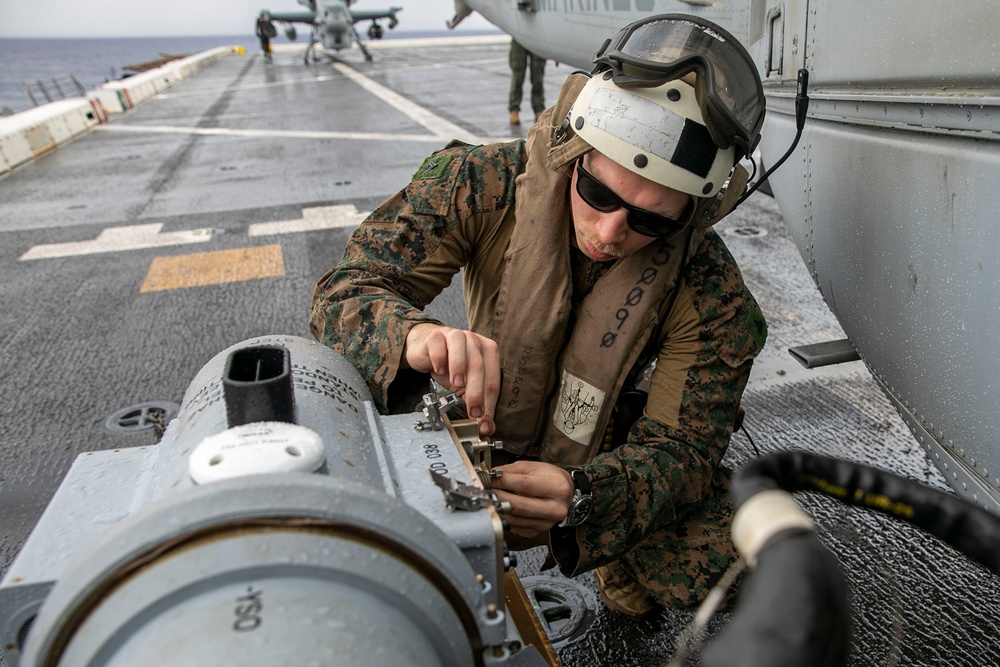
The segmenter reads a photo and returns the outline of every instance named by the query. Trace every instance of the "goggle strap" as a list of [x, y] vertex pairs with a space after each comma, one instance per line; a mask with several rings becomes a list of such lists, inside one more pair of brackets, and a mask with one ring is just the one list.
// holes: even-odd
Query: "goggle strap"
[[696, 86], [695, 91], [702, 117], [707, 123], [706, 127], [716, 146], [724, 151], [738, 141], [738, 136], [729, 136], [733, 129], [728, 121], [727, 121], [717, 113], [714, 107], [710, 105], [710, 98], [702, 93], [703, 86]]

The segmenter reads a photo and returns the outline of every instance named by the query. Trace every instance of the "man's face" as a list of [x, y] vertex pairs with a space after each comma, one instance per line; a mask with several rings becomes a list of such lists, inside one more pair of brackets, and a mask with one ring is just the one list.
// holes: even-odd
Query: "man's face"
[[[578, 247], [589, 258], [599, 261], [609, 261], [630, 255], [653, 242], [655, 237], [640, 234], [629, 227], [627, 220], [629, 213], [627, 208], [621, 207], [605, 212], [597, 210], [582, 199], [577, 189], [577, 180], [581, 178], [579, 171], [574, 167], [570, 191], [571, 210], [575, 236]], [[616, 195], [623, 202], [631, 206], [672, 219], [679, 219], [684, 215], [690, 198], [687, 194], [649, 180], [622, 167], [597, 151], [591, 151], [584, 156], [582, 165], [598, 182]]]

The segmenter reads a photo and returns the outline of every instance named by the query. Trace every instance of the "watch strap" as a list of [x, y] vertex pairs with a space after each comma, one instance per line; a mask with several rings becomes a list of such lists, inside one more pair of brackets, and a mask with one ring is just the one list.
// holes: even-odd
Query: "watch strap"
[[562, 522], [557, 525], [561, 528], [575, 528], [583, 523], [589, 517], [592, 507], [591, 485], [588, 474], [581, 469], [573, 466], [564, 468], [570, 473], [574, 487], [574, 492], [568, 514]]
[[573, 466], [563, 468], [568, 471], [573, 479], [574, 487], [579, 490], [582, 495], [591, 495], [592, 489], [589, 477], [583, 469]]

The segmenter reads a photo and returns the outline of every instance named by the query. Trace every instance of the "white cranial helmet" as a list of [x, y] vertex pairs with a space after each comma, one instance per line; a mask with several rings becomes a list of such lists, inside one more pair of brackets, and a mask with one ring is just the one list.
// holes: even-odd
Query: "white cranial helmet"
[[620, 87], [612, 81], [613, 72], [595, 73], [581, 91], [570, 111], [569, 120], [574, 132], [595, 149], [623, 167], [650, 180], [696, 197], [711, 197], [720, 190], [737, 160], [736, 150], [733, 146], [723, 149], [716, 146], [705, 124], [694, 86], [680, 79], [671, 80], [654, 87]]

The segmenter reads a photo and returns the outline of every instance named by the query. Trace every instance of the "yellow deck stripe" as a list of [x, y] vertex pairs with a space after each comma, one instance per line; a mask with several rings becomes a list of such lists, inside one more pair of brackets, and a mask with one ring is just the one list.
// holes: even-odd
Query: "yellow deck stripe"
[[242, 281], [285, 275], [281, 246], [276, 244], [265, 246], [155, 258], [139, 291], [143, 293]]

